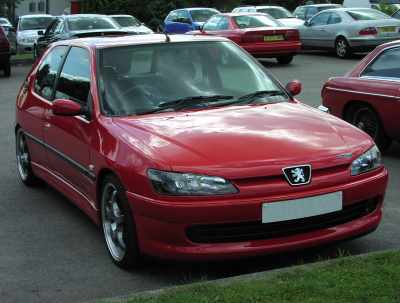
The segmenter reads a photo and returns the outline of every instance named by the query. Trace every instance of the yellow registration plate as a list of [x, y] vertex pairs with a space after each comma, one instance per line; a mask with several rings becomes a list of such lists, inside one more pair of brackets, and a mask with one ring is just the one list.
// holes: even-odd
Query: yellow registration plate
[[378, 30], [380, 30], [380, 32], [385, 33], [391, 33], [396, 32], [396, 27], [382, 27]]
[[284, 36], [282, 35], [270, 35], [268, 36], [264, 36], [264, 41], [267, 42], [279, 41], [283, 41], [284, 40]]

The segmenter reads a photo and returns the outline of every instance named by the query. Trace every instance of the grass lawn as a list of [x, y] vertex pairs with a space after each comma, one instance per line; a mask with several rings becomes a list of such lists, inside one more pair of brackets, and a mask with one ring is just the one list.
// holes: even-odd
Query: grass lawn
[[18, 53], [20, 54], [13, 55], [11, 58], [11, 60], [15, 60], [13, 61], [20, 60], [32, 60], [34, 59], [33, 54], [34, 53]]
[[325, 302], [364, 303], [376, 302], [383, 303], [389, 302], [400, 303], [400, 251], [377, 253], [369, 256], [340, 258], [326, 263], [308, 266], [303, 266], [292, 271], [284, 272], [274, 275], [257, 275], [254, 279], [246, 278], [241, 281], [237, 279], [231, 282], [216, 283], [210, 282], [200, 283], [171, 289], [152, 295], [137, 296], [120, 301], [107, 301], [103, 302], [156, 303], [251, 303], [255, 302], [266, 303], [284, 302], [303, 303]]

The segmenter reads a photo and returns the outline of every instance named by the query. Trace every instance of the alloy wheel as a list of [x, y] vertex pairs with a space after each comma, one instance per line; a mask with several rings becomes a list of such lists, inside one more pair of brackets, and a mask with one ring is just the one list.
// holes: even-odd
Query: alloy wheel
[[30, 158], [25, 138], [22, 132], [19, 132], [17, 137], [16, 148], [17, 165], [19, 174], [22, 180], [24, 181], [28, 179], [30, 166]]
[[103, 191], [102, 200], [102, 221], [104, 234], [107, 246], [112, 257], [116, 261], [121, 261], [125, 256], [127, 247], [126, 244], [125, 219], [122, 208], [120, 205], [118, 195], [118, 191], [114, 184], [108, 182], [104, 187]]

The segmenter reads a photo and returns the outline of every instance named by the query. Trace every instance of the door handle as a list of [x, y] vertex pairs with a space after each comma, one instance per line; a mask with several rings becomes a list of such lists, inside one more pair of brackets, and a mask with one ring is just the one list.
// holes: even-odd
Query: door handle
[[47, 121], [44, 125], [44, 127], [48, 129], [49, 128], [51, 127], [51, 124], [48, 122]]

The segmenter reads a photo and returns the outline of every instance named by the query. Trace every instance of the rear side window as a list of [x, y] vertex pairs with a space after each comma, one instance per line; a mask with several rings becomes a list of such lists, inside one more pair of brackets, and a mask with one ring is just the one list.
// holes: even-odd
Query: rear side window
[[73, 47], [68, 54], [57, 84], [56, 95], [55, 94], [56, 99], [68, 99], [76, 102], [82, 105], [86, 105], [87, 104], [90, 88], [90, 58], [89, 53], [86, 49], [75, 47]]
[[390, 17], [385, 14], [373, 9], [366, 9], [364, 10], [358, 10], [347, 11], [347, 12], [354, 20], [358, 21], [369, 20], [375, 20], [388, 19], [392, 18]]
[[391, 78], [400, 79], [400, 49], [398, 46], [397, 48], [393, 48], [385, 51], [367, 67], [362, 74], [362, 76], [372, 77], [376, 77]]
[[63, 61], [68, 48], [67, 46], [57, 46], [51, 50], [49, 54], [45, 57], [43, 62], [41, 63], [39, 67], [36, 75], [36, 79], [34, 85], [34, 90], [37, 94], [50, 101], [52, 100], [54, 93], [54, 87], [56, 78], [61, 65]]

